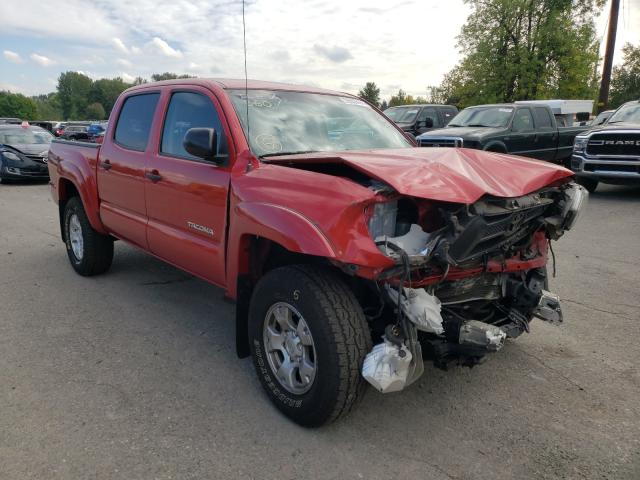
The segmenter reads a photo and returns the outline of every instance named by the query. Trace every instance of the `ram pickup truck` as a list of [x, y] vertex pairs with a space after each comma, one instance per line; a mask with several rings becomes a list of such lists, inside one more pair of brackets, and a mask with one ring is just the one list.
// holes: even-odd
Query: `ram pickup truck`
[[446, 128], [431, 131], [418, 136], [417, 141], [421, 147], [461, 147], [512, 154], [553, 162], [568, 166], [572, 151], [575, 136], [589, 127], [577, 126], [559, 127], [550, 106], [517, 102], [512, 104], [487, 105], [468, 107], [451, 120]]
[[52, 194], [59, 207], [60, 228], [70, 263], [77, 273], [87, 276], [105, 273], [112, 263], [114, 240], [120, 239], [225, 290], [227, 297], [236, 301], [236, 347], [239, 357], [251, 356], [260, 382], [275, 405], [294, 421], [306, 426], [320, 426], [349, 412], [369, 381], [380, 393], [400, 390], [418, 379], [424, 370], [423, 354], [441, 368], [452, 362], [472, 366], [530, 328], [534, 316], [555, 323], [562, 319], [559, 299], [547, 290], [546, 268], [549, 244], [573, 226], [588, 193], [574, 182], [572, 172], [552, 164], [469, 149], [421, 149], [378, 110], [354, 96], [315, 88], [257, 81], [184, 79], [136, 86], [124, 91], [114, 106], [102, 146], [55, 139], [49, 154]]
[[615, 111], [604, 125], [600, 125], [585, 132], [576, 137], [571, 162], [571, 169], [576, 173], [578, 182], [592, 192], [596, 190], [599, 183], [640, 185], [640, 101], [633, 101], [624, 104]]

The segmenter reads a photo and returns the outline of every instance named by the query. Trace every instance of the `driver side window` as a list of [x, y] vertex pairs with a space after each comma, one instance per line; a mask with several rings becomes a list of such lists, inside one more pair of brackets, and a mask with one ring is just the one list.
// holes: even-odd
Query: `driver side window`
[[438, 114], [435, 108], [428, 107], [430, 108], [423, 108], [418, 117], [418, 122], [424, 122], [427, 118], [431, 118], [434, 128], [441, 127], [439, 119]]
[[525, 132], [534, 131], [534, 127], [533, 118], [531, 114], [530, 110], [525, 108], [526, 109], [520, 109], [516, 112], [513, 123], [513, 131], [521, 132]]
[[210, 99], [204, 95], [193, 92], [177, 92], [172, 94], [164, 123], [161, 146], [161, 153], [171, 156], [197, 160], [202, 160], [188, 153], [183, 146], [183, 142], [186, 132], [192, 128], [214, 128], [217, 134], [219, 153], [226, 153], [226, 138], [218, 114]]

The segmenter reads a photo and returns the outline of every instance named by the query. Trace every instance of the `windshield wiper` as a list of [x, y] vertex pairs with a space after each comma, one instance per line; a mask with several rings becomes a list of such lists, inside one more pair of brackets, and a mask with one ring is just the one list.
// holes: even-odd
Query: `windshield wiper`
[[463, 125], [450, 123], [446, 126], [456, 127], [460, 127]]
[[282, 152], [274, 153], [270, 153], [262, 155], [261, 155], [257, 158], [262, 158], [278, 156], [293, 155], [300, 154], [315, 153], [318, 151], [312, 150], [307, 150], [303, 151]]
[[494, 128], [491, 125], [479, 124], [469, 124], [465, 126], [472, 127], [481, 127]]

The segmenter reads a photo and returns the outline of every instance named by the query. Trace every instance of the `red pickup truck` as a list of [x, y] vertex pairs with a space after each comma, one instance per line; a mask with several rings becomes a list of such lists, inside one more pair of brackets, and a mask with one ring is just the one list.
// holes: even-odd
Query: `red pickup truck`
[[55, 140], [48, 154], [52, 194], [59, 207], [61, 233], [72, 267], [84, 276], [106, 273], [112, 263], [114, 240], [122, 240], [222, 288], [236, 303], [237, 352], [240, 357], [252, 355], [259, 379], [273, 403], [294, 421], [307, 426], [319, 426], [346, 414], [363, 394], [367, 380], [380, 392], [398, 391], [412, 383], [423, 373], [423, 358], [431, 358], [439, 368], [452, 363], [474, 365], [529, 328], [533, 317], [554, 322], [562, 320], [558, 298], [546, 290], [547, 247], [573, 225], [588, 195], [565, 168], [524, 158], [467, 149], [421, 149], [379, 111], [355, 96], [315, 88], [256, 81], [188, 79], [140, 85], [125, 91], [115, 104], [102, 145]]

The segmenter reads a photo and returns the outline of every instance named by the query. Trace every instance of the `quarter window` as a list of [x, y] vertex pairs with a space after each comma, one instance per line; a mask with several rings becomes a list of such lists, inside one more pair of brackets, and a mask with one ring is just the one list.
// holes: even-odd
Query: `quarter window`
[[114, 138], [115, 142], [125, 148], [138, 151], [144, 151], [147, 145], [150, 131], [156, 106], [159, 98], [159, 93], [150, 93], [131, 96], [126, 99], [122, 107], [117, 124]]
[[168, 109], [163, 129], [161, 152], [168, 155], [192, 159], [200, 159], [188, 153], [183, 146], [183, 142], [186, 132], [192, 128], [213, 128], [217, 133], [219, 153], [226, 152], [226, 144], [225, 137], [218, 114], [210, 99], [201, 94], [190, 92], [177, 92], [172, 95]]

